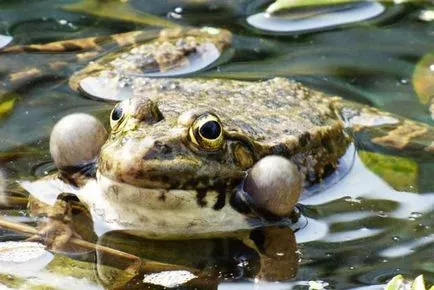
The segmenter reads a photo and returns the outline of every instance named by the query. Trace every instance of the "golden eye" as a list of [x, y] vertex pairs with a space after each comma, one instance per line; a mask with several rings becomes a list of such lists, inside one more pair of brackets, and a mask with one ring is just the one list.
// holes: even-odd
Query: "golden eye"
[[113, 109], [111, 113], [110, 122], [110, 124], [113, 130], [117, 129], [119, 125], [122, 121], [124, 118], [124, 111], [122, 105], [122, 103], [118, 103]]
[[216, 151], [221, 149], [224, 140], [222, 127], [221, 122], [218, 117], [210, 113], [205, 113], [197, 118], [190, 127], [189, 134], [191, 141], [198, 147], [207, 151]]

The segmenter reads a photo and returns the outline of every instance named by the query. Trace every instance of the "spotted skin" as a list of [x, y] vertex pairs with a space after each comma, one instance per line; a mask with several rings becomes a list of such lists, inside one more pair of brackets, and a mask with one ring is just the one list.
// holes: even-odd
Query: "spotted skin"
[[[146, 69], [164, 71], [180, 65], [188, 65], [188, 55], [197, 52], [203, 44], [212, 44], [221, 52], [231, 44], [231, 34], [225, 30], [211, 29], [182, 29], [176, 28], [149, 34], [131, 33], [105, 40], [98, 38], [85, 40], [79, 50], [80, 41], [65, 42], [64, 48], [80, 51], [75, 60], [85, 62], [102, 54], [115, 42], [120, 48], [99, 58], [73, 74], [69, 81], [71, 88], [77, 90], [82, 79], [92, 77], [114, 89], [125, 86], [131, 90], [131, 98], [117, 106], [122, 109], [120, 114], [112, 123], [112, 131], [98, 158], [95, 178], [89, 178], [101, 190], [98, 203], [88, 199], [96, 195], [84, 195], [79, 197], [104, 218], [112, 213], [120, 226], [141, 230], [151, 238], [176, 237], [202, 233], [210, 234], [222, 231], [250, 228], [264, 225], [264, 217], [236, 202], [235, 194], [249, 170], [260, 159], [269, 155], [279, 155], [290, 159], [305, 177], [307, 183], [319, 182], [339, 165], [339, 161], [356, 135], [365, 134], [370, 136], [371, 143], [389, 150], [403, 150], [416, 147], [425, 152], [434, 146], [433, 129], [429, 126], [312, 90], [299, 83], [280, 78], [257, 82], [248, 82], [228, 80], [186, 79], [154, 79], [125, 75], [124, 70]], [[197, 141], [196, 121], [206, 114], [214, 116], [221, 128], [221, 141], [217, 147]], [[10, 83], [37, 78], [43, 70], [30, 69], [25, 72], [15, 72], [9, 79]], [[2, 55], [43, 49], [43, 46], [10, 47]], [[136, 51], [144, 52], [150, 67], [137, 66]], [[52, 71], [66, 66], [66, 60], [45, 64]], [[60, 51], [61, 42], [44, 46], [47, 51]], [[134, 60], [131, 64], [124, 59]]]

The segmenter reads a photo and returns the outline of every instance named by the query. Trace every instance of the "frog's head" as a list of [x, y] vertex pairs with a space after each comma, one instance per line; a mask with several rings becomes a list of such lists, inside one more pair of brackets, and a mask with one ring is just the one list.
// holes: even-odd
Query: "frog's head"
[[236, 130], [231, 126], [230, 130], [225, 126], [227, 117], [222, 115], [215, 109], [193, 106], [182, 109], [178, 108], [171, 108], [169, 104], [160, 108], [157, 102], [145, 97], [136, 97], [117, 104], [111, 114], [111, 133], [106, 144], [102, 147], [99, 160], [99, 170], [102, 175], [118, 182], [145, 188], [172, 189], [184, 189], [217, 188], [235, 186], [245, 175], [246, 170], [252, 166], [256, 160], [255, 147], [254, 142], [247, 136]]

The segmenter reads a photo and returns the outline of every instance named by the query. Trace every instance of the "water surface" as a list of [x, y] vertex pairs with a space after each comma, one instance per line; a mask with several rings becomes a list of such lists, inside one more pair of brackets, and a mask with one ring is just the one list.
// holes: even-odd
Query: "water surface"
[[[434, 22], [421, 19], [421, 13], [433, 8], [432, 2], [389, 6], [382, 15], [364, 22], [310, 31], [283, 33], [264, 32], [248, 25], [246, 18], [264, 8], [265, 1], [149, 1], [131, 0], [123, 4], [119, 1], [22, 0], [18, 1], [0, 1], [0, 34], [13, 37], [13, 44], [31, 44], [117, 33], [141, 29], [153, 29], [162, 25], [169, 26], [182, 25], [223, 27], [234, 33], [233, 51], [221, 63], [197, 74], [205, 77], [257, 80], [280, 76], [300, 81], [309, 86], [434, 126], [426, 99], [416, 93], [413, 84], [415, 71], [421, 58], [434, 52]], [[214, 289], [218, 283], [220, 289], [308, 289], [309, 281], [317, 281], [327, 289], [341, 289], [373, 286], [375, 290], [398, 273], [411, 277], [421, 274], [432, 284], [434, 280], [434, 212], [433, 208], [434, 166], [432, 154], [414, 151], [384, 152], [362, 138], [356, 142], [357, 157], [353, 167], [345, 178], [331, 186], [319, 185], [314, 194], [302, 200], [302, 209], [308, 223], [305, 228], [295, 233], [298, 257], [278, 284], [268, 284], [251, 279], [257, 267], [257, 255], [235, 239], [198, 240], [190, 243], [169, 241], [162, 242], [133, 240], [117, 234], [101, 237], [101, 243], [154, 260], [204, 269], [207, 274], [190, 287]], [[7, 219], [34, 225], [34, 220], [28, 216], [24, 200], [27, 194], [16, 185], [16, 180], [40, 178], [54, 171], [48, 148], [48, 140], [51, 128], [61, 117], [74, 112], [89, 112], [107, 123], [112, 104], [82, 97], [68, 88], [67, 77], [84, 65], [72, 62], [62, 70], [34, 80], [13, 85], [6, 82], [8, 74], [32, 67], [44, 67], [49, 61], [72, 58], [73, 54], [0, 54], [0, 104], [11, 103], [11, 109], [0, 115], [0, 167], [6, 179], [5, 186], [8, 195], [17, 197], [17, 203], [3, 206], [0, 211]], [[19, 288], [25, 285], [49, 285], [57, 289], [100, 289], [114, 283], [104, 273], [108, 272], [123, 277], [128, 288], [143, 289], [143, 274], [128, 281], [124, 272], [113, 268], [125, 268], [121, 262], [103, 267], [104, 256], [86, 253], [70, 257], [42, 252], [40, 257], [24, 269], [18, 264], [0, 264], [0, 283], [12, 288]], [[23, 240], [24, 236], [13, 232], [0, 230], [0, 242]], [[70, 277], [71, 284], [62, 283], [64, 276]], [[431, 63], [425, 57], [424, 65]]]

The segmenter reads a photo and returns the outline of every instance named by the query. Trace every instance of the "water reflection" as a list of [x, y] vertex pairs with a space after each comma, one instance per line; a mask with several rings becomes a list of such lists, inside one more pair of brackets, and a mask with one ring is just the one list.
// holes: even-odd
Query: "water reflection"
[[[166, 263], [185, 267], [186, 271], [192, 268], [194, 278], [186, 283], [185, 287], [198, 286], [202, 289], [214, 288], [223, 280], [258, 279], [262, 281], [283, 281], [295, 277], [298, 267], [298, 261], [297, 248], [294, 234], [291, 229], [283, 227], [269, 227], [246, 232], [240, 232], [236, 234], [231, 234], [231, 238], [170, 241], [164, 240], [148, 240], [118, 232], [108, 232], [100, 238], [98, 244], [134, 254], [146, 260], [150, 260], [162, 263]], [[148, 268], [148, 273], [141, 271], [127, 283], [125, 287], [144, 287], [140, 281], [150, 283]], [[99, 278], [105, 285], [111, 285], [116, 278], [110, 273], [106, 273], [104, 269], [97, 266]], [[113, 257], [104, 253], [97, 252], [97, 265], [106, 265], [114, 262]], [[156, 273], [171, 271], [172, 269], [159, 268]]]

